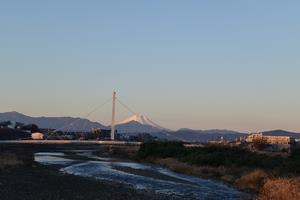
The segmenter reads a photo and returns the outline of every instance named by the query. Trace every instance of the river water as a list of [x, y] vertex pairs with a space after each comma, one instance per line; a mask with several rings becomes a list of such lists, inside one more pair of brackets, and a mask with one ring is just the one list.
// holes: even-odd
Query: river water
[[127, 184], [137, 189], [144, 189], [153, 191], [159, 193], [171, 195], [188, 199], [228, 200], [244, 199], [248, 197], [248, 195], [220, 182], [200, 178], [183, 174], [173, 172], [165, 168], [158, 165], [146, 164], [136, 163], [138, 162], [119, 160], [114, 158], [104, 157], [100, 157], [93, 155], [91, 151], [83, 151], [57, 152], [41, 152], [35, 154], [35, 161], [45, 165], [57, 165], [61, 166], [61, 171], [65, 173], [86, 177], [91, 177], [97, 179]]

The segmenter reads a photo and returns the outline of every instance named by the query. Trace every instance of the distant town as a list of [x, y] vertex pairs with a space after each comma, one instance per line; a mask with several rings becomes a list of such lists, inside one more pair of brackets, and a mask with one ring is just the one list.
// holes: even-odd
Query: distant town
[[[180, 141], [189, 144], [199, 145], [200, 144], [219, 144], [231, 146], [245, 146], [253, 151], [282, 152], [290, 152], [292, 148], [297, 148], [300, 144], [300, 134], [279, 130], [256, 133], [242, 133], [225, 130], [218, 130], [198, 131], [186, 129], [181, 129], [177, 131], [169, 131], [149, 122], [153, 122], [144, 116], [133, 116], [116, 126], [115, 135], [115, 140], [120, 141], [146, 142], [151, 141]], [[31, 123], [27, 124], [20, 122], [9, 120], [11, 113], [3, 113], [0, 119], [4, 119], [6, 114], [8, 120], [0, 122], [0, 140], [98, 140], [109, 141], [111, 138], [111, 129], [102, 125], [91, 127], [90, 130], [77, 130], [72, 129], [73, 123], [70, 123], [70, 126], [63, 124], [64, 129], [46, 128], [41, 128], [36, 124]], [[14, 117], [20, 115], [24, 120], [24, 115], [14, 112]], [[77, 127], [82, 123], [79, 120]], [[88, 120], [83, 123], [87, 124]], [[30, 118], [25, 120], [26, 121], [30, 120]]]

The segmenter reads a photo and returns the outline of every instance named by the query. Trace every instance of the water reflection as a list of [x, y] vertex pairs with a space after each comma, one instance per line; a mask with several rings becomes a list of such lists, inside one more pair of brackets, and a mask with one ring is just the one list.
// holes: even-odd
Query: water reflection
[[73, 160], [69, 158], [64, 158], [65, 154], [61, 153], [53, 153], [47, 152], [45, 153], [39, 153], [35, 154], [36, 161], [45, 164], [58, 164], [62, 165], [61, 171], [71, 174], [88, 177], [93, 177], [100, 180], [106, 180], [128, 184], [138, 189], [143, 189], [152, 190], [159, 193], [169, 194], [192, 199], [209, 199], [213, 200], [234, 199], [241, 199], [247, 195], [222, 183], [182, 174], [176, 173], [157, 165], [145, 164], [130, 162], [119, 161], [115, 159], [97, 157], [88, 152], [76, 152], [76, 155], [85, 156], [93, 160], [84, 159], [86, 160]]
[[64, 158], [62, 157], [66, 155], [65, 154], [60, 152], [42, 152], [40, 153], [36, 153], [35, 156], [34, 160], [37, 162], [47, 165], [68, 165], [74, 163], [75, 161], [71, 159]]

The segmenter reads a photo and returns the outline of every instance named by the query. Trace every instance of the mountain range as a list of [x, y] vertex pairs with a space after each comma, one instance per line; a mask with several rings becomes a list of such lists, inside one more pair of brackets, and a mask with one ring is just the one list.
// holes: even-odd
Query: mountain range
[[0, 122], [7, 121], [13, 121], [22, 123], [27, 124], [35, 124], [41, 128], [44, 129], [58, 129], [64, 131], [77, 131], [82, 132], [89, 131], [93, 128], [107, 128], [107, 127], [97, 122], [93, 122], [89, 120], [81, 118], [65, 117], [33, 117], [27, 116], [21, 113], [15, 112], [6, 112], [4, 113], [0, 113]]
[[[181, 129], [174, 131], [164, 128], [151, 120], [145, 116], [141, 115], [134, 115], [129, 118], [116, 125], [116, 128], [119, 133], [127, 135], [136, 135], [142, 133], [147, 133], [151, 135], [161, 139], [172, 140], [178, 140], [194, 142], [206, 142], [210, 140], [214, 140], [219, 139], [222, 137], [226, 140], [231, 141], [241, 137], [246, 137], [247, 134], [235, 131], [214, 129], [212, 130], [203, 130]], [[27, 116], [21, 113], [15, 112], [6, 112], [4, 113], [0, 113], [0, 122], [5, 121], [13, 121], [20, 122], [26, 124], [35, 124], [44, 129], [56, 129], [64, 131], [79, 132], [87, 132], [94, 128], [110, 129], [110, 127], [97, 122], [93, 122], [87, 119], [80, 118], [66, 117], [33, 117]], [[275, 131], [270, 131], [262, 132], [266, 135], [278, 135], [291, 136], [296, 138], [300, 138], [300, 133], [290, 132], [282, 130], [273, 130]]]

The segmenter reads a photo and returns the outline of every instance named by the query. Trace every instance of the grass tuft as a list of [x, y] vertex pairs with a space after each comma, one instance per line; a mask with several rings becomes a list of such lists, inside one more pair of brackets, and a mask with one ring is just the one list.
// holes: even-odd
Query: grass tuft
[[264, 171], [260, 169], [257, 169], [253, 171], [240, 177], [240, 178], [235, 181], [235, 185], [241, 189], [249, 189], [251, 190], [258, 191], [261, 187], [266, 179], [268, 178], [268, 174]]
[[0, 169], [3, 169], [11, 167], [15, 167], [21, 165], [23, 165], [24, 164], [22, 160], [21, 160], [14, 154], [1, 154], [0, 159]]
[[299, 200], [300, 198], [300, 177], [296, 177], [298, 178], [286, 178], [268, 179], [263, 186], [262, 190], [258, 198], [258, 200]]

